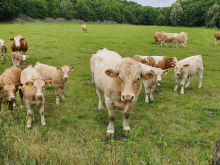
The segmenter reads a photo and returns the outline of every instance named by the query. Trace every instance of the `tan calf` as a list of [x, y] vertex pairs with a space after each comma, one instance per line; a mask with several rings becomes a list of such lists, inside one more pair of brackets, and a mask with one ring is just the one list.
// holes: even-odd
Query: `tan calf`
[[220, 40], [220, 32], [216, 32], [218, 33], [215, 33], [215, 45], [217, 45], [217, 40]]
[[143, 82], [145, 89], [146, 94], [145, 101], [145, 102], [149, 102], [149, 100], [148, 96], [150, 93], [150, 100], [153, 101], [153, 93], [156, 87], [156, 83], [159, 87], [162, 80], [163, 74], [167, 74], [169, 71], [168, 69], [164, 70], [163, 70], [160, 68], [153, 67], [140, 63], [140, 64], [142, 68], [145, 72], [151, 72], [155, 76], [151, 78], [146, 80], [143, 80]]
[[142, 83], [142, 79], [147, 79], [154, 75], [152, 73], [143, 71], [139, 63], [130, 58], [121, 58], [121, 56], [112, 59], [108, 57], [105, 60], [105, 52], [98, 52], [103, 54], [103, 59], [100, 63], [99, 61], [94, 68], [94, 80], [97, 90], [96, 92], [99, 98], [99, 109], [103, 108], [102, 98], [103, 94], [105, 98], [105, 103], [109, 113], [109, 117], [110, 121], [107, 130], [107, 135], [114, 135], [114, 122], [116, 114], [115, 109], [117, 106], [121, 110], [124, 116], [123, 125], [123, 130], [127, 133], [130, 129], [129, 123], [128, 121], [129, 117], [129, 113], [132, 109], [136, 102], [139, 94], [141, 90]]
[[23, 65], [25, 69], [26, 65], [26, 60], [28, 56], [29, 55], [22, 55], [19, 53], [14, 52], [11, 54], [11, 58], [14, 65], [15, 66], [19, 65], [21, 70], [22, 68]]
[[69, 66], [55, 67], [43, 64], [42, 64], [39, 62], [37, 62], [34, 68], [39, 72], [42, 77], [53, 81], [53, 85], [55, 89], [56, 97], [56, 104], [59, 105], [59, 88], [61, 89], [62, 95], [62, 101], [65, 101], [64, 92], [66, 85], [67, 82], [71, 71], [73, 71], [75, 67], [73, 66], [71, 67]]
[[9, 60], [8, 55], [8, 48], [6, 43], [8, 42], [6, 41], [5, 41], [1, 39], [0, 40], [0, 48], [1, 56], [1, 60], [3, 60], [3, 53], [5, 53], [7, 60]]
[[[49, 85], [53, 83], [52, 82], [51, 80], [47, 80], [42, 77], [39, 72], [30, 65], [25, 69], [22, 71], [21, 76], [21, 82], [23, 85], [21, 90], [25, 98], [26, 105], [27, 111], [27, 115], [30, 117], [32, 116], [33, 112], [31, 109], [31, 105], [33, 104], [37, 106], [35, 107], [39, 107], [40, 111], [41, 119], [41, 123], [42, 125], [46, 125], [46, 124], [44, 116], [44, 111], [45, 93], [45, 85]], [[31, 126], [31, 122], [30, 118], [29, 118], [27, 122], [27, 128], [30, 128]]]
[[181, 94], [184, 94], [184, 89], [185, 81], [188, 76], [189, 80], [185, 87], [188, 88], [192, 80], [193, 79], [196, 72], [198, 73], [199, 83], [198, 88], [201, 88], [202, 83], [203, 71], [203, 63], [202, 56], [200, 55], [196, 55], [194, 56], [188, 57], [182, 60], [178, 61], [174, 69], [176, 80], [176, 85], [174, 89], [174, 91], [177, 91], [178, 87], [179, 80], [182, 79], [181, 84]]
[[81, 32], [87, 32], [88, 30], [87, 31], [86, 25], [82, 25], [81, 28]]
[[[6, 69], [0, 77], [1, 87], [2, 85], [5, 95], [6, 102], [3, 103], [9, 103], [9, 110], [13, 110], [13, 104], [15, 107], [16, 103], [16, 92], [19, 90], [20, 97], [22, 100], [23, 96], [19, 88], [21, 88], [23, 84], [21, 82], [20, 84], [21, 69], [18, 68], [14, 66], [13, 66], [10, 68]], [[21, 103], [23, 104], [23, 100]]]
[[175, 39], [178, 35], [178, 33], [163, 33], [162, 35], [161, 33], [162, 42], [161, 43], [161, 47], [163, 42], [167, 47], [167, 42], [170, 41], [168, 42], [175, 41]]
[[154, 36], [155, 42], [156, 43], [157, 41], [160, 45], [161, 44], [162, 38], [161, 34], [167, 33], [163, 31], [161, 32], [155, 32]]

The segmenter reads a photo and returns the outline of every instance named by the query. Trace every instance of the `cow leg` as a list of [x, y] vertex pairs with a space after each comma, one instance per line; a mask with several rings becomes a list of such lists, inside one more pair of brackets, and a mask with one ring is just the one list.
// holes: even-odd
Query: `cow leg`
[[65, 84], [61, 89], [62, 96], [62, 100], [64, 103], [65, 99], [64, 92], [65, 88]]
[[184, 87], [185, 81], [187, 77], [188, 76], [184, 76], [181, 82], [181, 94], [184, 94]]
[[[41, 119], [41, 123], [43, 126], [46, 125], [45, 119], [44, 116], [44, 103], [40, 103], [39, 107], [40, 107], [39, 111], [40, 110]], [[44, 99], [44, 101], [45, 101], [45, 100]]]
[[130, 131], [130, 128], [128, 120], [129, 119], [130, 111], [133, 107], [134, 104], [130, 103], [126, 103], [131, 105], [129, 105], [129, 109], [127, 109], [124, 113], [123, 128], [124, 132], [127, 133]]
[[115, 107], [114, 105], [109, 98], [105, 95], [105, 101], [107, 109], [108, 109], [110, 122], [109, 123], [108, 127], [107, 128], [107, 135], [109, 135], [113, 136], [114, 134], [114, 122], [116, 114], [115, 111]]
[[150, 100], [153, 101], [153, 96], [154, 88], [152, 89], [150, 89]]
[[23, 94], [20, 88], [19, 91], [19, 95], [21, 100], [21, 104], [20, 106], [22, 109], [24, 104], [23, 101]]
[[103, 103], [102, 100], [103, 93], [97, 89], [96, 92], [98, 96], [99, 100], [98, 110], [99, 109], [104, 109]]
[[59, 87], [58, 86], [54, 86], [56, 95], [56, 104], [59, 105]]
[[194, 75], [190, 75], [192, 76], [189, 76], [189, 78], [188, 82], [185, 87], [186, 88], [188, 88], [190, 84], [194, 77]]
[[29, 100], [27, 99], [25, 100], [26, 104], [26, 108], [28, 109], [27, 112], [28, 117], [29, 117], [27, 122], [27, 128], [31, 128], [31, 120], [29, 118], [31, 118], [31, 117], [33, 113], [33, 111], [31, 109], [31, 104]]
[[177, 91], [179, 82], [179, 79], [176, 78], [176, 84], [174, 90], [175, 91]]
[[150, 83], [146, 80], [143, 80], [143, 82], [145, 90], [146, 95], [145, 100], [145, 102], [149, 102], [149, 96], [148, 98], [149, 90], [148, 83]]
[[201, 88], [203, 75], [203, 70], [198, 70], [198, 74], [199, 82], [198, 88]]
[[9, 60], [8, 55], [7, 49], [5, 47], [5, 53], [7, 60]]
[[94, 84], [94, 73], [92, 73], [92, 84]]
[[3, 60], [3, 50], [1, 50], [1, 60]]
[[8, 104], [8, 109], [10, 112], [10, 116], [14, 116], [13, 109], [13, 101], [9, 101]]

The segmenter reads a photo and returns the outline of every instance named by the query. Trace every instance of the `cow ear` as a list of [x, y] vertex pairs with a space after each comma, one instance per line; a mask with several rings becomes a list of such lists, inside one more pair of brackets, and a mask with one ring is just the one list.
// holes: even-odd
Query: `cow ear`
[[149, 72], [145, 72], [141, 74], [141, 78], [144, 80], [147, 80], [153, 78], [155, 75], [152, 73], [148, 71]]
[[163, 70], [163, 73], [167, 74], [169, 71], [169, 69], [165, 69], [167, 70]]
[[178, 61], [181, 59], [177, 58], [177, 62]]
[[188, 68], [189, 66], [189, 64], [186, 64], [182, 67]]
[[56, 67], [58, 71], [62, 71], [62, 68], [60, 67]]
[[72, 71], [76, 68], [73, 66], [69, 68], [71, 69], [70, 70]]
[[20, 38], [20, 40], [24, 40], [24, 38]]
[[49, 80], [45, 80], [45, 85], [50, 86], [53, 84], [53, 81]]
[[9, 39], [12, 41], [14, 41], [14, 38]]
[[16, 89], [22, 89], [20, 88], [24, 85], [22, 83], [19, 83], [15, 84], [15, 86]]
[[34, 81], [29, 81], [24, 84], [27, 85], [25, 86], [32, 87], [34, 83], [32, 82]]
[[110, 77], [114, 78], [118, 77], [119, 73], [117, 70], [113, 69], [109, 69], [105, 71], [105, 74], [109, 76]]
[[169, 61], [173, 61], [173, 57], [169, 57]]

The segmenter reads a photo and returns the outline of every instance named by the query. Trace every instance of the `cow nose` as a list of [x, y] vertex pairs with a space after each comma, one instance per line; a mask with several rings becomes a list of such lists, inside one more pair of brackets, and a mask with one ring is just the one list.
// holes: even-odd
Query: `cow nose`
[[9, 97], [9, 101], [16, 100], [16, 97]]
[[179, 71], [178, 73], [175, 74], [180, 75]]
[[134, 98], [134, 94], [130, 95], [122, 94], [122, 101], [132, 101]]
[[42, 98], [44, 96], [41, 94], [36, 95], [37, 98]]
[[64, 76], [64, 79], [68, 79], [69, 77], [68, 76]]
[[161, 83], [161, 80], [157, 80], [157, 83]]

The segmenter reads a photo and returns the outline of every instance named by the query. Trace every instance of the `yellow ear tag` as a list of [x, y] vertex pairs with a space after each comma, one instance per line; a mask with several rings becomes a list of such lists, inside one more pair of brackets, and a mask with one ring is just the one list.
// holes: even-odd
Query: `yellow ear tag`
[[74, 70], [73, 68], [72, 71]]
[[60, 69], [57, 70], [60, 71]]
[[20, 58], [22, 58], [21, 56]]
[[188, 66], [184, 67], [187, 68], [188, 68]]
[[21, 89], [23, 87], [20, 86], [17, 88]]
[[51, 86], [51, 84], [47, 85], [50, 86]]
[[167, 72], [165, 72], [165, 75], [167, 75]]
[[170, 66], [175, 66], [173, 64]]
[[31, 85], [28, 85], [28, 87], [31, 87]]
[[113, 77], [113, 74], [111, 72], [110, 77]]

